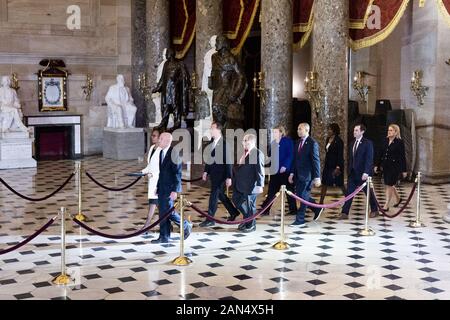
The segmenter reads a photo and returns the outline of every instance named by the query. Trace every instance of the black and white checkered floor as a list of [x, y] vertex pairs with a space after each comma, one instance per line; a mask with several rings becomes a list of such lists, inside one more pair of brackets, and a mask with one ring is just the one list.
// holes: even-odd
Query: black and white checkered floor
[[[70, 221], [68, 229], [68, 246], [67, 255], [68, 271], [75, 280], [75, 284], [65, 287], [53, 286], [50, 280], [60, 272], [60, 226], [57, 222], [30, 243], [16, 251], [0, 256], [0, 299], [287, 299], [450, 299], [450, 225], [441, 220], [450, 201], [449, 184], [437, 186], [424, 185], [422, 195], [423, 228], [413, 229], [407, 226], [415, 214], [415, 199], [403, 215], [393, 220], [381, 216], [369, 222], [376, 235], [372, 237], [363, 237], [356, 234], [364, 225], [364, 197], [360, 194], [353, 204], [350, 221], [337, 221], [339, 209], [325, 210], [319, 221], [309, 223], [303, 228], [286, 226], [289, 250], [279, 251], [270, 248], [279, 238], [279, 221], [280, 201], [276, 202], [271, 215], [258, 219], [256, 232], [245, 234], [238, 232], [236, 226], [217, 226], [210, 228], [199, 228], [197, 223], [203, 220], [193, 212], [189, 212], [196, 227], [186, 242], [186, 252], [194, 262], [190, 266], [178, 267], [169, 264], [179, 253], [177, 233], [171, 243], [166, 245], [152, 245], [148, 237], [140, 236], [127, 240], [113, 241], [89, 234]], [[89, 225], [106, 233], [120, 234], [139, 229], [145, 221], [147, 210], [145, 180], [126, 191], [117, 193], [100, 189], [84, 176], [83, 187], [83, 212], [90, 218]], [[11, 246], [37, 230], [63, 206], [73, 215], [77, 210], [77, 184], [73, 181], [54, 197], [41, 203], [32, 203], [17, 197], [0, 185], [0, 250]], [[37, 169], [5, 170], [0, 172], [2, 178], [18, 191], [35, 197], [48, 194], [61, 184], [73, 170], [74, 162], [70, 161], [40, 162]], [[144, 165], [135, 161], [119, 162], [91, 156], [83, 161], [85, 169], [105, 185], [120, 187], [133, 180], [123, 173], [139, 171]], [[207, 210], [208, 189], [202, 186], [184, 184], [184, 193], [188, 200]], [[401, 187], [402, 198], [407, 197], [412, 184], [406, 184]], [[376, 179], [377, 194], [382, 198], [382, 187]], [[341, 195], [327, 197], [326, 202], [336, 201]], [[220, 205], [218, 216], [225, 217], [224, 209]], [[288, 216], [286, 223], [292, 222], [293, 216]]]

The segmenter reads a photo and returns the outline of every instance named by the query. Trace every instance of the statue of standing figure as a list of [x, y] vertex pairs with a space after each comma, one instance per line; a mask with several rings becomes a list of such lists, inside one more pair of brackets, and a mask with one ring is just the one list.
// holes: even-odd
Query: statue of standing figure
[[19, 99], [18, 99], [16, 91], [10, 87], [11, 81], [8, 76], [4, 76], [1, 78], [0, 97], [0, 133], [11, 132], [28, 132], [27, 127], [23, 124], [22, 120], [23, 116]]
[[213, 120], [222, 123], [225, 127], [232, 128], [241, 127], [244, 113], [242, 109], [241, 102], [247, 88], [247, 84], [244, 72], [235, 57], [231, 52], [229, 42], [222, 34], [216, 37], [216, 46], [217, 52], [212, 55], [212, 70], [209, 79], [208, 87], [213, 90], [212, 108], [213, 114]]
[[125, 81], [123, 75], [119, 74], [116, 79], [117, 79], [117, 84], [110, 86], [110, 87], [105, 98], [107, 105], [107, 110], [108, 114], [107, 121], [107, 128], [135, 128], [135, 119], [137, 108], [134, 104], [134, 100], [133, 99], [129, 88], [125, 86]]
[[204, 67], [203, 71], [201, 87], [201, 91], [205, 92], [207, 95], [208, 100], [209, 104], [208, 108], [210, 109], [209, 116], [205, 118], [210, 120], [212, 113], [212, 109], [213, 91], [208, 87], [209, 77], [211, 76], [212, 66], [212, 56], [217, 52], [216, 47], [216, 41], [217, 37], [218, 36], [214, 35], [210, 38], [210, 42], [209, 42], [211, 49], [207, 51], [204, 57]]
[[[162, 120], [161, 109], [161, 93], [157, 92], [152, 94], [151, 98], [153, 103], [155, 107], [155, 118], [154, 123], [159, 124], [160, 124], [161, 120]], [[162, 61], [159, 65], [157, 69], [157, 75], [156, 82], [157, 84], [160, 80], [162, 76], [164, 66], [167, 60], [166, 56], [167, 50], [165, 47], [162, 53]], [[147, 118], [150, 119], [150, 117]]]
[[185, 65], [183, 62], [175, 58], [175, 54], [174, 50], [169, 48], [166, 53], [167, 60], [164, 65], [162, 75], [155, 89], [152, 90], [152, 94], [157, 92], [161, 93], [161, 107], [162, 119], [160, 124], [157, 128], [163, 131], [167, 131], [170, 114], [173, 114], [174, 120], [174, 125], [170, 130], [174, 130], [181, 127], [182, 116], [187, 114], [189, 110], [189, 102], [190, 80], [189, 74]]

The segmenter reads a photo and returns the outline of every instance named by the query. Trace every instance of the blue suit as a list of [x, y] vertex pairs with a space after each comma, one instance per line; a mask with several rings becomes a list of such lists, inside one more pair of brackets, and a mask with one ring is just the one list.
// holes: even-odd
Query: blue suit
[[[172, 160], [173, 147], [169, 147], [163, 161], [162, 160], [164, 150], [161, 151], [160, 156], [160, 168], [159, 177], [157, 185], [158, 203], [160, 217], [166, 213], [175, 204], [170, 198], [171, 192], [181, 193], [182, 189], [181, 183], [182, 169], [181, 159], [175, 153]], [[164, 222], [160, 223], [160, 239], [169, 240], [170, 236], [170, 220], [180, 226], [180, 217], [178, 213], [174, 211]], [[184, 223], [185, 232], [187, 229], [189, 224], [186, 219]]]
[[[320, 178], [320, 168], [319, 147], [317, 142], [312, 138], [309, 135], [304, 142], [302, 147], [299, 152], [299, 147], [300, 139], [295, 143], [294, 156], [291, 172], [294, 176], [295, 191], [297, 196], [310, 202], [316, 203], [310, 196], [310, 192], [312, 187], [312, 181], [317, 178]], [[306, 205], [302, 204], [297, 212], [296, 222], [301, 223], [305, 223], [305, 217]], [[316, 214], [321, 210], [317, 208], [312, 209]]]
[[[349, 147], [348, 168], [348, 183], [346, 196], [354, 192], [356, 189], [358, 187], [364, 183], [362, 177], [364, 173], [370, 176], [374, 175], [373, 174], [373, 165], [374, 151], [372, 141], [362, 137], [360, 143], [353, 155], [353, 152], [356, 140], [353, 141]], [[344, 205], [342, 209], [342, 213], [348, 215], [353, 199], [349, 199]], [[370, 199], [371, 212], [377, 211], [377, 206], [372, 196]], [[367, 187], [363, 189], [366, 194], [367, 191]]]

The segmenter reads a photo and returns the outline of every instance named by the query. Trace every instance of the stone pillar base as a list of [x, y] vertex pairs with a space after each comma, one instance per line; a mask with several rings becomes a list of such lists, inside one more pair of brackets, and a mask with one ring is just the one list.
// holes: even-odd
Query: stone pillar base
[[15, 132], [13, 133], [5, 133], [1, 135], [0, 142], [0, 169], [34, 168], [37, 167], [37, 163], [35, 159], [32, 158], [32, 149], [33, 139], [28, 138], [29, 134], [21, 132]]
[[103, 157], [106, 158], [116, 160], [136, 160], [144, 155], [145, 151], [145, 143], [144, 130], [141, 128], [130, 128], [124, 129], [108, 128], [104, 128], [103, 137]]

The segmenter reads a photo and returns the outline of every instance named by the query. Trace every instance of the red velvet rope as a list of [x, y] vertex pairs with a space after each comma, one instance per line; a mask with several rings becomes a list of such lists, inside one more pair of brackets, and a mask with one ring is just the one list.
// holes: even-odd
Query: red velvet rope
[[374, 190], [373, 189], [373, 188], [370, 189], [371, 195], [374, 199], [377, 206], [382, 214], [388, 218], [394, 218], [398, 216], [404, 211], [411, 201], [416, 189], [417, 185], [417, 183], [414, 183], [410, 194], [408, 198], [402, 208], [396, 213], [392, 215], [389, 215], [387, 210], [386, 212], [380, 205]]
[[107, 190], [116, 192], [121, 191], [123, 191], [135, 185], [142, 177], [143, 176], [140, 176], [134, 181], [128, 185], [124, 187], [120, 188], [116, 188], [108, 187], [102, 184], [95, 179], [88, 171], [85, 172], [88, 177], [89, 178], [96, 184], [100, 187]]
[[6, 254], [13, 251], [18, 249], [25, 245], [31, 241], [43, 232], [54, 223], [58, 216], [56, 216], [51, 219], [42, 227], [33, 234], [21, 242], [11, 247], [0, 251], [0, 255]]
[[8, 189], [13, 193], [22, 198], [26, 200], [34, 202], [38, 202], [46, 200], [50, 198], [63, 189], [70, 181], [74, 176], [74, 173], [72, 173], [61, 186], [56, 189], [55, 191], [48, 195], [44, 197], [40, 198], [32, 198], [24, 195], [20, 193], [15, 190], [10, 186], [1, 178], [0, 177], [0, 182]]

